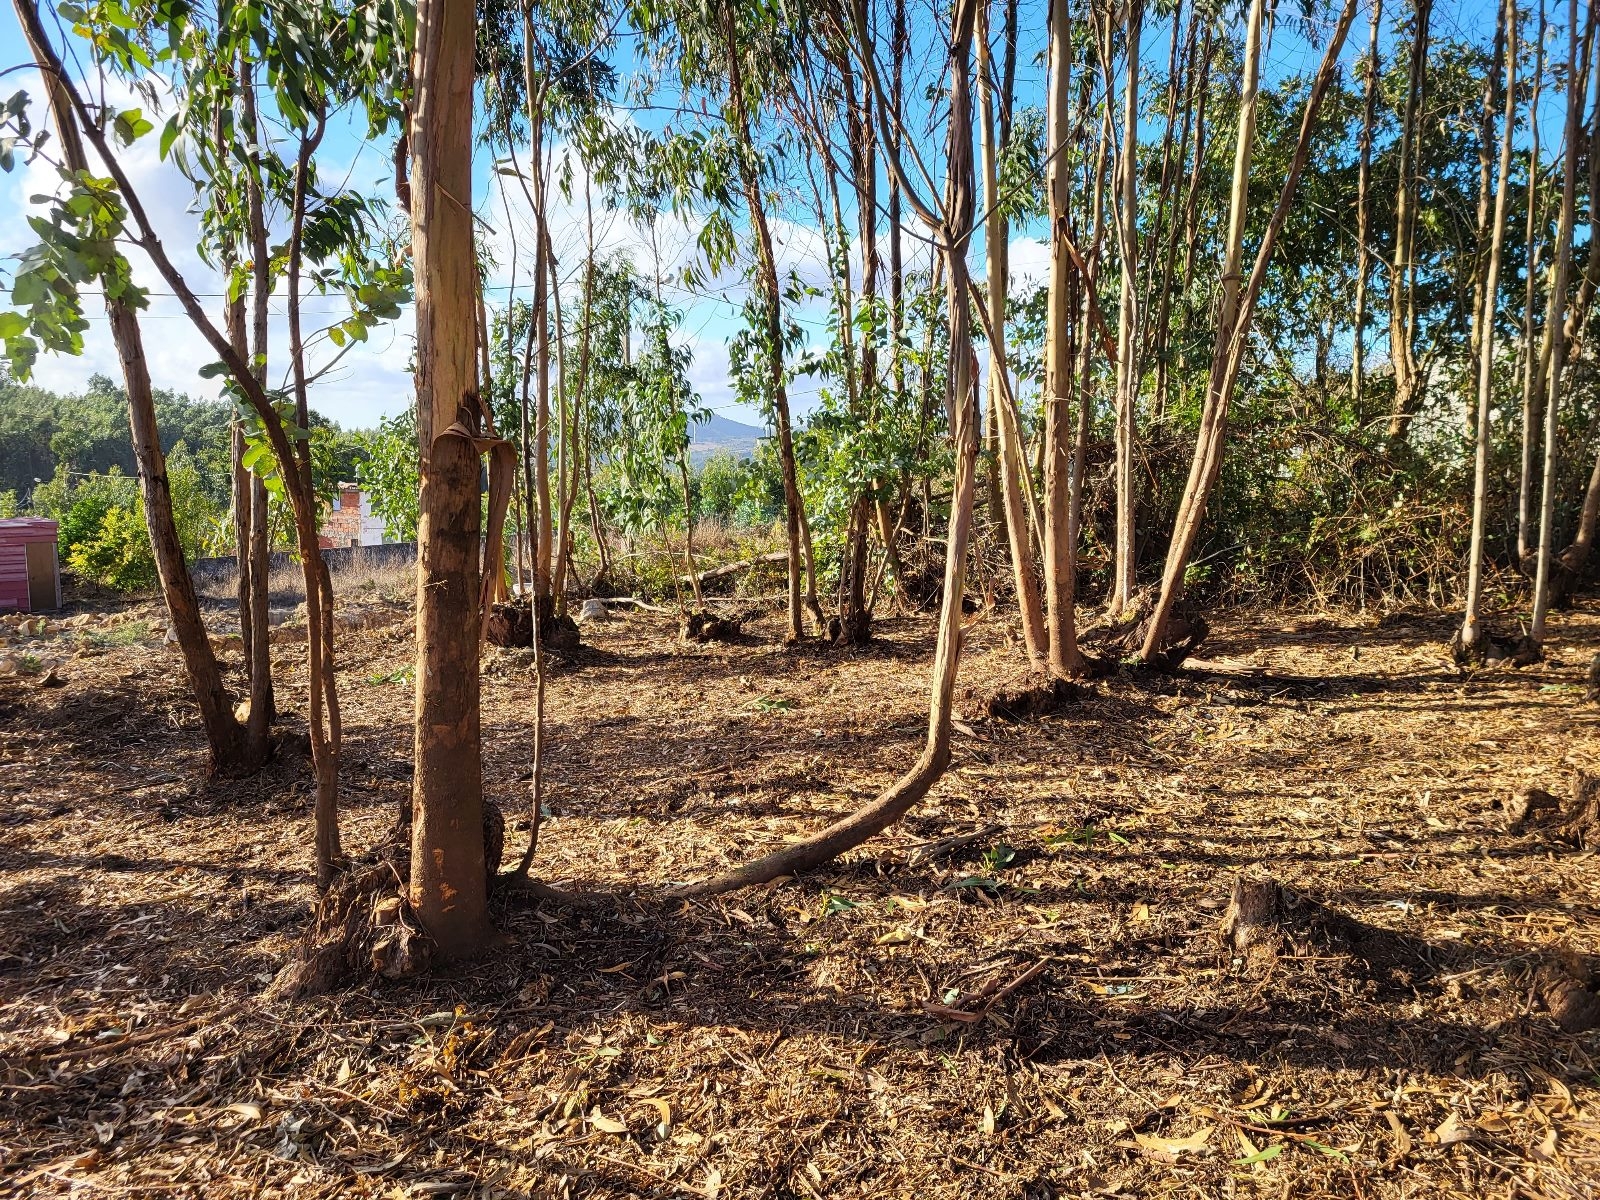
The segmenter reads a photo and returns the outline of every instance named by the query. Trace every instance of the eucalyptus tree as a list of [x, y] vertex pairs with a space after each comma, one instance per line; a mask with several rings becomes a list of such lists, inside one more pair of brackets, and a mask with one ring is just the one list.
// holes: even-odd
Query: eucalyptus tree
[[1500, 20], [1504, 27], [1504, 112], [1483, 291], [1476, 322], [1478, 350], [1473, 485], [1473, 507], [1468, 584], [1463, 622], [1458, 640], [1469, 654], [1478, 643], [1488, 497], [1488, 482], [1496, 318], [1499, 308], [1499, 280], [1507, 217], [1509, 184], [1517, 108], [1517, 65], [1519, 49], [1519, 17], [1514, 0], [1505, 0]]
[[[373, 324], [396, 315], [405, 293], [405, 272], [377, 265], [350, 249], [354, 226], [366, 227], [362, 199], [316, 192], [310, 150], [323, 114], [352, 95], [366, 98], [368, 115], [378, 130], [400, 71], [397, 63], [406, 28], [403, 12], [393, 0], [376, 0], [349, 10], [291, 5], [224, 8], [215, 23], [202, 25], [182, 2], [104, 0], [69, 10], [74, 36], [90, 49], [96, 71], [117, 75], [139, 88], [162, 86], [174, 93], [176, 108], [159, 135], [161, 153], [184, 156], [205, 197], [217, 196], [216, 181], [244, 136], [229, 118], [234, 99], [233, 68], [244, 47], [262, 70], [274, 112], [298, 136], [297, 168], [280, 176], [292, 180], [299, 215], [285, 250], [287, 274], [297, 275], [306, 252], [316, 264], [317, 286], [342, 287], [352, 314], [325, 334], [334, 343], [364, 338]], [[270, 389], [252, 356], [208, 315], [194, 287], [170, 259], [118, 150], [156, 130], [139, 112], [118, 113], [88, 102], [42, 31], [35, 40], [47, 73], [57, 79], [84, 136], [110, 177], [104, 189], [115, 192], [124, 211], [115, 232], [143, 251], [219, 361], [201, 369], [202, 376], [224, 376], [254, 434], [243, 460], [290, 504], [307, 593], [311, 739], [316, 780], [315, 859], [319, 884], [329, 884], [341, 858], [337, 819], [337, 785], [340, 730], [332, 655], [331, 587], [318, 544], [320, 505], [312, 478], [304, 337], [295, 345], [292, 391]], [[57, 303], [75, 309], [76, 291], [55, 294]], [[229, 284], [235, 295], [242, 286], [239, 264]], [[27, 5], [24, 18], [38, 27], [37, 9]], [[212, 229], [229, 218], [213, 212]], [[291, 288], [291, 308], [298, 319], [298, 300]]]
[[1394, 377], [1394, 391], [1388, 428], [1390, 443], [1397, 444], [1404, 440], [1421, 401], [1426, 377], [1416, 361], [1415, 344], [1417, 325], [1416, 270], [1417, 194], [1421, 176], [1417, 165], [1420, 125], [1427, 75], [1433, 0], [1414, 0], [1414, 18], [1411, 33], [1404, 105], [1401, 120], [1401, 138], [1396, 159], [1395, 228], [1389, 292], [1389, 348]]
[[[736, 243], [730, 217], [736, 198], [741, 202], [754, 246], [753, 289], [745, 310], [754, 318], [751, 341], [766, 369], [761, 392], [776, 435], [783, 478], [788, 579], [787, 636], [791, 642], [804, 637], [803, 609], [809, 609], [820, 631], [825, 623], [815, 591], [815, 574], [797, 463], [786, 366], [785, 294], [772, 227], [773, 205], [768, 192], [774, 160], [763, 137], [763, 118], [772, 111], [777, 86], [794, 70], [798, 13], [779, 5], [718, 0], [708, 5], [635, 1], [629, 18], [641, 32], [655, 87], [675, 87], [686, 123], [672, 124], [645, 148], [651, 164], [647, 192], [681, 212], [698, 205], [710, 207], [699, 241], [705, 267], [714, 275], [733, 262]], [[714, 128], [697, 127], [691, 106], [700, 98], [716, 107]]]
[[1356, 258], [1352, 320], [1351, 399], [1352, 406], [1359, 410], [1365, 381], [1365, 330], [1370, 268], [1371, 183], [1374, 133], [1376, 124], [1380, 71], [1379, 36], [1382, 17], [1383, 0], [1373, 0], [1370, 17], [1368, 52], [1359, 67], [1363, 78], [1362, 126], [1358, 139], [1359, 163], [1356, 202]]
[[1569, 283], [1571, 279], [1581, 120], [1584, 98], [1581, 86], [1577, 0], [1568, 0], [1566, 98], [1563, 143], [1562, 189], [1546, 323], [1546, 336], [1551, 348], [1544, 403], [1544, 451], [1538, 545], [1529, 639], [1536, 646], [1543, 645], [1551, 593], [1551, 580], [1554, 552], [1560, 400], [1568, 349], [1567, 312]]
[[1147, 623], [1140, 652], [1145, 661], [1155, 661], [1166, 649], [1167, 626], [1179, 596], [1209, 498], [1220, 473], [1226, 440], [1228, 411], [1247, 347], [1254, 310], [1259, 299], [1274, 250], [1308, 160], [1320, 110], [1337, 72], [1339, 56], [1356, 11], [1356, 0], [1344, 0], [1306, 98], [1298, 136], [1287, 174], [1256, 252], [1247, 283], [1241, 275], [1250, 176], [1254, 149], [1263, 0], [1251, 0], [1246, 29], [1246, 47], [1228, 231], [1212, 363], [1191, 467], [1175, 521], [1158, 599]]
[[[16, 12], [45, 85], [61, 158], [57, 164], [66, 193], [53, 200], [48, 217], [34, 223], [45, 239], [24, 257], [13, 281], [13, 301], [30, 305], [28, 315], [0, 313], [8, 355], [20, 379], [28, 377], [37, 336], [51, 349], [80, 352], [84, 326], [77, 284], [94, 280], [102, 286], [111, 333], [122, 367], [145, 520], [164, 601], [206, 735], [213, 771], [231, 775], [258, 767], [266, 755], [264, 741], [250, 738], [231, 708], [178, 535], [138, 315], [147, 301], [115, 239], [125, 230], [126, 209], [113, 184], [92, 174], [80, 127], [82, 119], [34, 3], [16, 0]], [[112, 127], [128, 140], [152, 127], [138, 109], [110, 114]], [[24, 123], [22, 136], [33, 133]]]
[[[730, 872], [677, 889], [683, 895], [705, 895], [757, 884], [823, 864], [895, 823], [920, 802], [942, 775], [950, 759], [954, 697], [963, 637], [963, 602], [968, 544], [972, 526], [979, 432], [971, 326], [974, 291], [967, 258], [974, 225], [975, 181], [973, 134], [972, 62], [978, 0], [955, 0], [950, 11], [950, 46], [943, 196], [932, 200], [912, 181], [912, 169], [925, 181], [931, 179], [931, 168], [908, 138], [885, 156], [886, 166], [898, 177], [903, 196], [933, 238], [945, 266], [945, 306], [948, 325], [950, 396], [954, 411], [954, 475], [941, 602], [930, 685], [929, 722], [923, 750], [910, 768], [870, 803], [812, 835]], [[873, 91], [875, 118], [883, 135], [890, 110], [867, 0], [854, 0], [846, 13], [862, 75]], [[895, 143], [883, 136], [885, 150]], [[935, 105], [944, 97], [929, 97]]]

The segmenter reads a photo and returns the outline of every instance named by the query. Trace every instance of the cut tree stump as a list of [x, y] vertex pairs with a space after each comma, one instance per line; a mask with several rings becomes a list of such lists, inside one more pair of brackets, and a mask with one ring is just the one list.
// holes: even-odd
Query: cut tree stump
[[1596, 981], [1587, 964], [1572, 955], [1563, 959], [1544, 963], [1535, 974], [1535, 986], [1539, 996], [1559, 1026], [1567, 1033], [1578, 1034], [1600, 1026], [1600, 997], [1592, 990]]
[[1521, 834], [1530, 822], [1537, 823], [1541, 813], [1558, 811], [1562, 805], [1559, 797], [1541, 788], [1531, 787], [1517, 792], [1506, 805], [1507, 831], [1513, 834]]
[[[1233, 883], [1230, 900], [1219, 927], [1220, 940], [1224, 948], [1256, 968], [1283, 959], [1308, 958], [1317, 963], [1317, 971], [1345, 971], [1385, 986], [1409, 988], [1417, 978], [1432, 974], [1452, 950], [1434, 946], [1417, 937], [1364, 922], [1307, 896], [1292, 891], [1271, 878], [1240, 875]], [[1345, 962], [1343, 967], [1328, 966], [1330, 959]]]
[[1559, 838], [1581, 849], [1587, 850], [1600, 848], [1600, 776], [1579, 769], [1574, 775], [1572, 803], [1555, 833]]
[[[531, 647], [533, 643], [533, 606], [530, 599], [517, 599], [492, 605], [485, 633], [487, 643], [502, 647]], [[577, 625], [570, 616], [555, 614], [553, 602], [546, 600], [540, 606], [543, 611], [539, 623], [542, 647], [554, 650], [574, 650], [581, 644]]]
[[736, 618], [720, 618], [705, 611], [685, 613], [680, 626], [680, 632], [683, 640], [701, 643], [736, 641], [741, 633], [741, 622]]
[[1580, 769], [1574, 772], [1569, 800], [1564, 811], [1559, 797], [1543, 789], [1529, 788], [1517, 793], [1507, 805], [1507, 831], [1513, 834], [1519, 834], [1541, 826], [1558, 840], [1584, 850], [1600, 849], [1600, 776]]
[[1220, 933], [1223, 943], [1237, 954], [1244, 954], [1253, 947], [1275, 946], [1280, 939], [1279, 923], [1283, 905], [1283, 893], [1278, 883], [1271, 879], [1248, 878], [1241, 875], [1234, 881], [1228, 906], [1222, 920]]

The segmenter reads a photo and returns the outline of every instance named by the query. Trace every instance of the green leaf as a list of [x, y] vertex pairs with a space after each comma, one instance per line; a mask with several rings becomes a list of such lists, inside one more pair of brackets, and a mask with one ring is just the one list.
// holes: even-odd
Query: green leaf
[[176, 114], [167, 121], [163, 130], [159, 145], [159, 155], [161, 159], [166, 160], [180, 132], [180, 128]]
[[1234, 1160], [1235, 1165], [1251, 1165], [1270, 1161], [1280, 1155], [1284, 1147], [1284, 1143], [1275, 1143], [1254, 1154]]
[[8, 339], [24, 333], [28, 326], [27, 320], [20, 314], [10, 311], [0, 312], [0, 339]]

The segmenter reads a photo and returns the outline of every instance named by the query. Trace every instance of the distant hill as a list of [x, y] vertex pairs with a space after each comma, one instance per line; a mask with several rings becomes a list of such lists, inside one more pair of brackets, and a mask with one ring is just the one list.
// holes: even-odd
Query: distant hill
[[767, 430], [735, 421], [714, 413], [707, 422], [694, 427], [692, 433], [691, 459], [698, 464], [718, 453], [728, 453], [739, 459], [753, 454], [758, 441], [767, 436]]

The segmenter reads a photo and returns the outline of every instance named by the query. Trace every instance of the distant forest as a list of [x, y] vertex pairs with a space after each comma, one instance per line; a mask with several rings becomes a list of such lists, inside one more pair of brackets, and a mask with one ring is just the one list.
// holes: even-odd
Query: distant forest
[[[105, 375], [92, 375], [82, 393], [62, 394], [17, 382], [0, 372], [0, 494], [8, 493], [18, 510], [27, 510], [35, 486], [52, 481], [63, 470], [69, 479], [113, 473], [134, 476], [135, 466], [129, 431], [126, 396], [121, 386]], [[182, 442], [197, 472], [206, 495], [216, 505], [227, 506], [232, 409], [223, 401], [196, 398], [159, 388], [154, 395], [162, 449], [169, 454]], [[312, 427], [319, 432], [319, 458], [337, 479], [354, 480], [366, 456], [359, 431], [346, 431], [312, 411]]]

